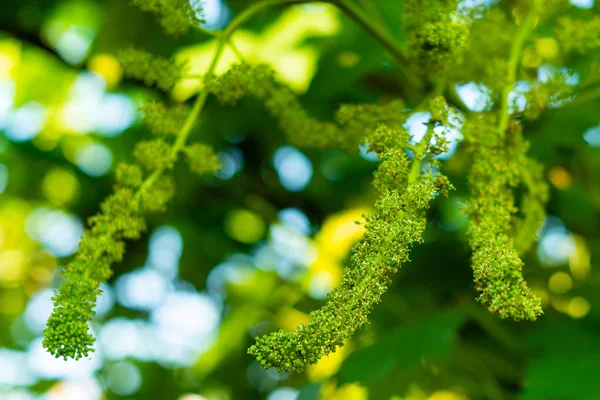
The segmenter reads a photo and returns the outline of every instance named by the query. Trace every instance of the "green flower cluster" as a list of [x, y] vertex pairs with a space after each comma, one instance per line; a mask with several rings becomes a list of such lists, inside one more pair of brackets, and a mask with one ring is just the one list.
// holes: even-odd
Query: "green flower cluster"
[[375, 212], [366, 218], [366, 232], [360, 244], [355, 247], [352, 258], [355, 266], [346, 271], [340, 285], [330, 293], [327, 304], [320, 309], [310, 313], [311, 321], [305, 325], [300, 325], [294, 333], [282, 330], [270, 335], [258, 338], [249, 351], [265, 368], [275, 367], [284, 370], [302, 370], [343, 345], [345, 340], [364, 324], [374, 305], [378, 303], [389, 286], [391, 276], [403, 262], [407, 261], [410, 248], [413, 243], [421, 240], [421, 234], [425, 228], [426, 224], [422, 209], [433, 196], [435, 188], [431, 179], [424, 179], [411, 185], [401, 194], [396, 190], [391, 190], [383, 194], [375, 206]]
[[[133, 154], [138, 163], [117, 167], [115, 192], [103, 202], [100, 213], [92, 218], [75, 257], [64, 270], [65, 280], [54, 297], [55, 307], [45, 331], [44, 345], [55, 357], [87, 357], [95, 340], [88, 329], [100, 284], [111, 276], [110, 264], [122, 260], [126, 240], [137, 239], [145, 228], [144, 213], [164, 210], [174, 191], [174, 181], [164, 173], [173, 168], [182, 152], [192, 171], [201, 175], [217, 172], [221, 161], [205, 143], [185, 144], [209, 93], [214, 94], [221, 103], [232, 105], [246, 96], [258, 100], [275, 119], [292, 144], [305, 147], [338, 148], [354, 152], [362, 141], [381, 161], [372, 182], [378, 197], [372, 214], [365, 217], [365, 235], [352, 251], [352, 267], [346, 270], [342, 281], [322, 308], [311, 313], [311, 321], [292, 332], [280, 331], [258, 339], [249, 351], [265, 367], [299, 371], [340, 347], [353, 333], [367, 322], [368, 315], [390, 285], [391, 277], [408, 258], [411, 247], [420, 240], [426, 225], [425, 213], [431, 200], [453, 188], [446, 177], [440, 174], [436, 157], [449, 149], [445, 134], [456, 114], [441, 97], [435, 97], [424, 107], [431, 115], [424, 138], [415, 145], [404, 126], [409, 113], [400, 99], [378, 104], [342, 105], [333, 121], [320, 121], [309, 115], [294, 92], [278, 82], [274, 71], [266, 65], [236, 64], [220, 77], [213, 74], [232, 32], [255, 13], [279, 1], [264, 0], [241, 12], [226, 30], [219, 33], [217, 50], [206, 77], [204, 89], [195, 100], [194, 106], [153, 103], [144, 108], [144, 120], [150, 131], [161, 137], [137, 143]], [[535, 234], [545, 216], [544, 207], [549, 194], [541, 166], [527, 157], [528, 143], [523, 139], [519, 122], [510, 114], [509, 95], [518, 77], [523, 49], [539, 18], [540, 0], [520, 2], [512, 6], [514, 22], [503, 7], [475, 8], [471, 15], [457, 13], [458, 0], [406, 0], [404, 21], [407, 32], [405, 49], [396, 49], [382, 29], [368, 29], [398, 57], [415, 65], [436, 87], [430, 95], [452, 92], [445, 82], [475, 81], [484, 83], [496, 96], [491, 96], [497, 112], [469, 113], [464, 129], [466, 148], [473, 160], [468, 179], [472, 195], [467, 207], [470, 220], [467, 233], [473, 252], [474, 281], [481, 302], [502, 317], [533, 320], [542, 313], [539, 299], [531, 292], [522, 275], [523, 262], [519, 257], [535, 243]], [[118, 55], [126, 75], [164, 91], [169, 91], [181, 76], [183, 65], [130, 48]], [[187, 0], [130, 0], [142, 10], [154, 13], [169, 34], [180, 35], [200, 23]], [[582, 21], [562, 19], [559, 34], [563, 48], [582, 52], [597, 46], [600, 29], [596, 20]], [[535, 84], [527, 96], [526, 118], [536, 118], [549, 105], [570, 95], [565, 76], [557, 76], [544, 83]], [[342, 1], [343, 9], [368, 28], [369, 22], [352, 2]], [[515, 189], [524, 188], [519, 214], [515, 204]], [[483, 37], [467, 43], [471, 31]], [[522, 7], [528, 10], [522, 19]]]
[[150, 171], [157, 170], [171, 169], [173, 166], [177, 155], [173, 153], [170, 145], [162, 138], [157, 139], [146, 141], [141, 141], [136, 144], [133, 154], [140, 164]]
[[407, 44], [409, 55], [425, 66], [437, 72], [442, 69], [446, 69], [451, 65], [460, 64], [464, 52], [468, 45], [469, 31], [469, 25], [466, 20], [457, 14], [456, 10], [459, 2], [454, 0], [443, 1], [435, 0], [408, 0], [403, 3], [406, 10], [404, 21], [407, 27]]
[[[115, 192], [102, 203], [100, 213], [89, 219], [89, 228], [84, 234], [75, 257], [63, 271], [64, 280], [53, 298], [54, 310], [47, 323], [43, 345], [52, 354], [58, 357], [79, 359], [88, 355], [95, 340], [89, 329], [88, 325], [95, 313], [93, 309], [100, 291], [99, 286], [111, 276], [110, 264], [121, 261], [125, 250], [125, 240], [137, 240], [146, 227], [143, 215], [148, 212], [164, 211], [166, 204], [174, 193], [174, 184], [170, 177], [156, 174], [156, 172], [171, 168], [173, 164], [172, 148], [163, 141], [140, 142], [134, 153], [154, 174], [145, 177], [139, 164], [121, 164], [117, 167]], [[199, 174], [215, 173], [219, 166], [218, 157], [207, 145], [193, 144], [184, 149], [192, 169]]]
[[536, 82], [532, 87], [525, 95], [527, 103], [524, 113], [525, 117], [531, 120], [536, 119], [552, 104], [557, 104], [568, 99], [573, 95], [574, 87], [567, 83], [572, 74], [570, 73], [554, 73], [544, 82]]
[[191, 5], [189, 0], [130, 0], [131, 3], [142, 11], [154, 13], [156, 17], [166, 33], [176, 37], [187, 33], [191, 27], [198, 26], [204, 22], [198, 15], [201, 15], [202, 9], [194, 9]]
[[221, 162], [218, 156], [214, 152], [211, 147], [201, 143], [195, 143], [187, 146], [183, 149], [189, 166], [192, 171], [199, 175], [205, 175], [212, 174], [218, 171], [221, 166]]
[[181, 104], [168, 105], [161, 102], [153, 102], [146, 105], [142, 108], [143, 113], [144, 123], [147, 126], [151, 133], [158, 135], [177, 135], [191, 111], [187, 105]]
[[519, 126], [514, 123], [505, 135], [498, 132], [496, 128], [497, 117], [493, 114], [482, 114], [471, 118], [473, 122], [465, 127], [465, 137], [469, 144], [468, 148], [474, 157], [468, 178], [472, 196], [467, 209], [470, 219], [468, 230], [469, 241], [473, 252], [472, 263], [475, 285], [480, 294], [479, 301], [504, 318], [535, 320], [542, 312], [540, 299], [532, 293], [522, 275], [523, 264], [513, 238], [513, 216], [516, 211], [513, 191], [523, 180], [524, 174], [530, 174], [528, 184], [529, 193], [525, 201], [529, 203], [526, 217], [518, 237], [528, 242], [521, 246], [523, 250], [533, 242], [537, 228], [543, 219], [543, 209], [538, 205], [543, 204], [547, 195], [546, 185], [537, 180], [541, 171], [526, 155], [528, 145], [523, 141]]
[[469, 40], [463, 56], [463, 62], [455, 68], [445, 71], [451, 76], [453, 80], [482, 82], [489, 88], [495, 91], [501, 91], [508, 81], [506, 71], [508, 62], [507, 57], [514, 39], [515, 26], [503, 10], [497, 7], [486, 10], [473, 10], [479, 15], [471, 16], [470, 25], [470, 34], [473, 40]]
[[[89, 329], [89, 323], [95, 313], [93, 309], [102, 284], [111, 276], [111, 264], [122, 260], [125, 249], [125, 241], [138, 239], [147, 226], [143, 217], [146, 212], [164, 211], [167, 203], [174, 193], [174, 184], [172, 178], [163, 174], [174, 166], [180, 151], [184, 152], [191, 169], [198, 174], [203, 175], [216, 172], [220, 165], [219, 157], [205, 144], [193, 144], [186, 146], [178, 140], [172, 144], [161, 138], [139, 142], [133, 152], [138, 164], [121, 164], [117, 167], [115, 192], [102, 203], [100, 214], [89, 218], [89, 228], [84, 234], [75, 257], [63, 271], [64, 280], [53, 298], [54, 309], [45, 329], [43, 345], [52, 354], [58, 357], [78, 359], [89, 355], [95, 340]], [[127, 56], [130, 64], [139, 66], [133, 75], [145, 80], [149, 84], [155, 84], [164, 89], [170, 86], [167, 82], [174, 75], [175, 69], [168, 71], [157, 71], [165, 61], [158, 62], [144, 52], [130, 51]], [[165, 107], [154, 104], [146, 108], [152, 118], [158, 118], [159, 113], [166, 120], [161, 123], [155, 119], [149, 128], [158, 133], [175, 133], [177, 124], [180, 131], [185, 126], [191, 126], [183, 116], [184, 106]], [[147, 68], [156, 72], [144, 75]]]
[[263, 103], [271, 115], [278, 120], [281, 128], [292, 144], [305, 147], [328, 148], [340, 148], [350, 151], [356, 151], [357, 145], [371, 129], [375, 128], [378, 123], [388, 123], [393, 126], [398, 124], [398, 118], [404, 110], [404, 104], [400, 101], [393, 101], [387, 104], [373, 105], [342, 106], [336, 118], [338, 123], [319, 121], [309, 116], [302, 106], [297, 96], [287, 87], [276, 81], [274, 71], [268, 65], [252, 65], [245, 63], [235, 65], [223, 75], [208, 77], [206, 81], [207, 90], [216, 96], [222, 104], [232, 105], [245, 96], [251, 97]]
[[600, 17], [597, 16], [591, 19], [583, 19], [567, 17], [558, 18], [557, 37], [563, 48], [567, 51], [571, 51], [583, 53], [600, 47]]
[[170, 90], [179, 79], [181, 75], [182, 65], [177, 63], [174, 59], [168, 59], [155, 56], [147, 52], [133, 48], [130, 48], [120, 51], [115, 55], [121, 64], [125, 76], [142, 81], [147, 86], [154, 86], [164, 91]]
[[[47, 323], [43, 345], [53, 356], [66, 358], [71, 357], [77, 359], [88, 356], [95, 339], [89, 331], [88, 324], [95, 313], [93, 309], [97, 298], [100, 293], [100, 283], [105, 282], [111, 275], [110, 264], [121, 261], [125, 250], [125, 239], [138, 239], [146, 225], [141, 213], [148, 205], [142, 200], [146, 197], [138, 195], [139, 191], [147, 192], [153, 190], [152, 186], [142, 187], [142, 171], [138, 165], [119, 165], [117, 173], [118, 183], [115, 188], [115, 192], [102, 203], [100, 213], [89, 219], [90, 228], [85, 232], [74, 260], [67, 265], [63, 272], [64, 281], [54, 296], [54, 310]], [[170, 198], [163, 195], [154, 201], [165, 203]]]
[[[341, 284], [330, 293], [326, 304], [320, 309], [310, 313], [311, 321], [298, 327], [294, 332], [281, 330], [270, 335], [259, 337], [249, 351], [266, 368], [274, 367], [280, 370], [303, 370], [308, 364], [313, 364], [339, 347], [358, 329], [365, 324], [372, 309], [381, 299], [391, 282], [391, 277], [403, 263], [409, 261], [409, 251], [413, 244], [422, 241], [421, 235], [426, 226], [425, 211], [436, 194], [448, 192], [450, 185], [444, 176], [420, 172], [421, 165], [427, 161], [435, 165], [435, 161], [428, 158], [447, 150], [443, 145], [432, 151], [430, 142], [443, 142], [441, 134], [436, 135], [433, 129], [440, 121], [432, 120], [427, 134], [416, 147], [408, 144], [410, 137], [406, 130], [379, 125], [367, 139], [371, 151], [375, 151], [382, 161], [375, 175], [375, 186], [379, 194], [373, 214], [366, 216], [365, 233], [362, 239], [353, 249], [351, 259], [353, 266], [345, 271]], [[406, 151], [407, 146], [413, 149], [412, 162]]]

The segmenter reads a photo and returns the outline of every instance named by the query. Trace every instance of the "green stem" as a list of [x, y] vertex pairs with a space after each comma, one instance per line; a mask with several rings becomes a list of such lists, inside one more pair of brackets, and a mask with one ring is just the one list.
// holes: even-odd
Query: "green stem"
[[472, 112], [466, 105], [463, 101], [458, 94], [454, 85], [448, 85], [445, 91], [445, 96], [449, 102], [465, 114], [469, 114]]
[[245, 58], [241, 51], [240, 51], [234, 43], [233, 40], [233, 38], [230, 38], [228, 42], [228, 44], [230, 48], [236, 56], [240, 62], [244, 62]]
[[358, 0], [358, 1], [363, 8], [368, 13], [371, 18], [376, 19], [378, 23], [383, 24], [384, 20], [375, 3], [371, 0]]
[[234, 18], [222, 33], [226, 38], [226, 40], [242, 25], [255, 15], [265, 9], [278, 5], [290, 5], [319, 2], [314, 0], [265, 0], [251, 4]]
[[197, 25], [199, 26], [194, 25], [193, 28], [202, 33], [208, 36], [215, 37], [216, 37], [219, 35], [219, 31], [215, 30], [210, 30], [201, 26]]
[[400, 72], [403, 77], [411, 86], [419, 91], [423, 88], [421, 82], [407, 72], [405, 66], [405, 56], [403, 51], [396, 42], [395, 38], [391, 35], [384, 25], [376, 22], [374, 23], [372, 18], [360, 7], [351, 0], [331, 0], [336, 6], [351, 18], [384, 47], [397, 61], [400, 68]]
[[499, 135], [504, 135], [508, 125], [510, 117], [509, 110], [509, 95], [516, 80], [520, 57], [523, 48], [527, 38], [535, 26], [536, 21], [537, 11], [540, 1], [537, 0], [525, 17], [515, 37], [510, 51], [509, 58], [507, 76], [507, 82], [501, 93], [501, 106], [499, 112], [499, 120], [497, 130]]
[[436, 82], [434, 87], [432, 91], [426, 95], [423, 99], [412, 111], [422, 111], [427, 109], [428, 103], [431, 100], [443, 94], [445, 90], [446, 86], [446, 78], [442, 77]]
[[421, 157], [420, 151], [418, 151], [414, 153], [414, 158], [408, 177], [408, 182], [409, 184], [415, 182], [418, 178], [420, 170], [421, 164]]
[[408, 182], [407, 186], [409, 186], [413, 183], [419, 178], [420, 170], [423, 161], [425, 157], [425, 154], [434, 132], [432, 127], [429, 127], [426, 133], [422, 139], [414, 148], [414, 157], [412, 165], [408, 175]]
[[337, 4], [340, 9], [359, 24], [362, 28], [370, 34], [377, 40], [399, 61], [405, 62], [404, 55], [400, 47], [396, 44], [395, 39], [381, 24], [373, 24], [372, 19], [365, 11], [351, 0], [333, 0], [334, 4]]
[[566, 103], [562, 108], [566, 108], [583, 104], [596, 100], [600, 97], [600, 86], [597, 86], [584, 91], [577, 93], [575, 98], [570, 102]]

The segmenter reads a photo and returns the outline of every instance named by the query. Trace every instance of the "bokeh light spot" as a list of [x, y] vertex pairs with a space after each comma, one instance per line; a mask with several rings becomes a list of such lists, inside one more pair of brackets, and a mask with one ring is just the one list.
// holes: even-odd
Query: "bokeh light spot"
[[380, 160], [376, 153], [372, 151], [368, 151], [368, 147], [370, 147], [366, 144], [360, 144], [359, 147], [360, 156], [367, 161], [372, 162], [376, 162], [380, 161]]
[[[28, 348], [28, 356], [27, 365], [37, 379], [46, 380], [71, 378], [78, 379], [82, 379], [90, 377], [102, 366], [102, 355], [98, 349], [88, 357], [78, 360], [70, 359], [66, 360], [56, 358], [48, 352], [42, 346], [42, 339], [41, 337], [32, 341]], [[83, 399], [88, 397], [82, 397], [76, 399]]]
[[57, 257], [66, 257], [72, 255], [76, 250], [83, 231], [83, 224], [76, 216], [64, 212], [43, 207], [35, 210], [27, 216], [26, 225], [26, 230], [28, 235], [33, 239], [39, 242], [48, 250]]
[[121, 79], [122, 75], [122, 69], [117, 59], [109, 54], [97, 54], [90, 59], [88, 63], [88, 69], [93, 72], [103, 77], [109, 89], [117, 86]]
[[118, 278], [115, 284], [117, 296], [120, 303], [129, 308], [139, 310], [151, 310], [158, 306], [166, 295], [169, 287], [169, 283], [157, 270], [147, 268], [138, 269], [123, 275]]
[[178, 400], [209, 400], [205, 397], [197, 394], [193, 394], [189, 393], [190, 394], [185, 394], [178, 398]]
[[465, 104], [471, 111], [478, 112], [483, 111], [487, 107], [490, 100], [490, 96], [491, 90], [482, 83], [471, 82], [460, 84], [456, 84], [455, 88], [458, 95]]
[[594, 7], [595, 1], [596, 0], [569, 0], [571, 3], [572, 4], [577, 7], [583, 9], [590, 9]]
[[42, 334], [48, 318], [52, 312], [53, 306], [52, 297], [55, 292], [51, 289], [45, 289], [35, 293], [29, 300], [24, 313], [24, 319], [27, 329], [32, 333], [38, 335]]
[[242, 209], [237, 209], [228, 213], [224, 223], [227, 234], [234, 239], [243, 243], [250, 244], [259, 240], [265, 235], [266, 225], [263, 219], [258, 215], [248, 210]]
[[575, 243], [575, 251], [569, 256], [569, 266], [571, 274], [575, 279], [584, 280], [588, 278], [591, 272], [591, 254], [586, 239], [582, 236], [578, 235], [574, 235]]
[[577, 296], [570, 300], [567, 307], [567, 311], [570, 316], [576, 319], [582, 318], [586, 316], [589, 312], [591, 308], [589, 301], [583, 297]]
[[23, 277], [26, 271], [26, 262], [25, 253], [19, 249], [4, 249], [0, 251], [0, 283], [9, 286], [15, 282], [20, 281]]
[[295, 331], [297, 327], [301, 324], [307, 324], [311, 321], [309, 315], [290, 307], [285, 307], [280, 309], [276, 317], [275, 321], [278, 326], [283, 329], [289, 331]]
[[325, 299], [334, 287], [334, 279], [331, 272], [324, 270], [320, 270], [313, 274], [309, 286], [308, 291], [310, 296], [316, 299]]
[[83, 172], [90, 176], [96, 177], [105, 175], [110, 169], [112, 162], [112, 153], [107, 147], [101, 144], [92, 144], [79, 149], [78, 150], [75, 155], [76, 164]]
[[77, 26], [71, 26], [61, 34], [54, 44], [59, 55], [66, 61], [71, 64], [78, 64], [82, 62], [86, 56], [92, 43], [94, 32], [88, 28]]
[[166, 279], [174, 279], [178, 273], [179, 260], [183, 250], [183, 239], [178, 230], [170, 226], [164, 226], [158, 228], [152, 232], [149, 244], [149, 249], [148, 264], [152, 267], [160, 272]]
[[45, 400], [100, 400], [104, 399], [101, 386], [97, 380], [91, 377], [84, 379], [71, 379], [59, 382], [56, 383], [44, 397]]
[[294, 400], [298, 399], [299, 394], [299, 390], [293, 388], [287, 387], [281, 387], [283, 388], [278, 388], [273, 391], [268, 395], [267, 400]]
[[6, 130], [6, 134], [9, 139], [16, 142], [22, 142], [30, 140], [36, 136], [44, 126], [46, 122], [47, 116], [45, 107], [38, 103], [34, 102], [29, 102], [14, 111], [9, 115]]
[[550, 266], [557, 266], [567, 263], [571, 255], [576, 250], [575, 240], [572, 234], [566, 228], [562, 220], [554, 216], [548, 216], [545, 221], [541, 231], [541, 238], [538, 244], [538, 257], [543, 264]]
[[243, 168], [244, 163], [244, 159], [243, 154], [238, 148], [233, 148], [226, 151], [219, 152], [218, 156], [221, 161], [221, 166], [220, 170], [215, 173], [215, 176], [220, 179], [225, 180], [231, 179], [235, 174]]
[[227, 21], [229, 13], [229, 11], [221, 0], [191, 0], [190, 2], [194, 10], [202, 10], [197, 12], [197, 15], [205, 20], [205, 26], [209, 29], [218, 29], [223, 27]]
[[42, 191], [45, 197], [53, 203], [59, 206], [73, 205], [78, 200], [80, 192], [80, 187], [79, 182], [76, 177], [71, 171], [61, 168], [53, 168], [45, 175], [42, 181]]
[[99, 109], [96, 110], [95, 130], [100, 134], [104, 136], [111, 137], [117, 136], [132, 125], [137, 120], [137, 109], [133, 101], [128, 97], [122, 94], [106, 94], [99, 105]]
[[549, 60], [556, 58], [559, 54], [560, 48], [559, 50], [559, 45], [557, 40], [553, 38], [541, 38], [536, 41], [535, 45], [537, 53], [543, 58]]
[[34, 378], [29, 370], [27, 366], [27, 354], [23, 352], [0, 348], [0, 386], [4, 387], [17, 386], [27, 386], [34, 383]]
[[572, 288], [573, 284], [572, 277], [571, 279], [570, 275], [564, 272], [557, 272], [552, 274], [548, 281], [548, 285], [550, 289], [556, 293], [562, 294], [566, 292]]
[[583, 135], [583, 139], [592, 147], [600, 147], [600, 126], [594, 126], [584, 131]]
[[291, 227], [296, 230], [300, 233], [304, 235], [308, 235], [310, 233], [311, 225], [309, 220], [307, 216], [300, 210], [296, 208], [288, 208], [281, 210], [278, 214], [278, 219], [282, 222], [287, 226]]
[[572, 182], [572, 177], [564, 168], [560, 167], [552, 167], [548, 173], [549, 180], [556, 188], [560, 190], [564, 190], [570, 187]]
[[314, 382], [318, 381], [322, 381], [332, 376], [337, 373], [348, 353], [348, 346], [345, 345], [338, 348], [327, 356], [322, 358], [315, 364], [308, 367], [306, 372], [309, 379]]
[[299, 192], [306, 188], [312, 178], [313, 172], [313, 167], [311, 161], [302, 152], [291, 146], [285, 146], [278, 149], [273, 156], [273, 163], [277, 172], [280, 181], [283, 187], [289, 191], [294, 192]]
[[142, 376], [140, 370], [133, 362], [123, 361], [115, 364], [110, 367], [106, 375], [106, 384], [111, 391], [120, 396], [129, 396], [134, 394], [139, 391], [142, 383]]

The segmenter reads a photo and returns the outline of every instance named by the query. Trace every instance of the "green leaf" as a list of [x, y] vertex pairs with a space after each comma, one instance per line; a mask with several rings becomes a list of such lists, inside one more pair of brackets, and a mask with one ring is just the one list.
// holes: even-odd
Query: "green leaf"
[[460, 310], [451, 310], [436, 314], [409, 325], [399, 330], [387, 337], [369, 346], [360, 349], [353, 353], [344, 363], [339, 374], [342, 383], [346, 383], [358, 381], [367, 382], [385, 377], [394, 367], [403, 370], [409, 370], [420, 365], [423, 360], [432, 361], [439, 361], [447, 358], [455, 342], [457, 330], [465, 319], [465, 313]]
[[537, 355], [527, 369], [523, 399], [594, 399], [600, 392], [600, 345], [598, 329], [587, 328], [581, 323], [570, 322], [563, 322], [559, 324], [547, 324], [544, 329], [531, 336], [530, 341], [540, 347]]

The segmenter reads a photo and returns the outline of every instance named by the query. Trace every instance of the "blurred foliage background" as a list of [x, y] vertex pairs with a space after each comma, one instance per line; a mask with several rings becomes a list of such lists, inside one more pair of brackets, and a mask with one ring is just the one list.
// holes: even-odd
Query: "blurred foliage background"
[[[0, 399], [170, 399], [189, 400], [266, 399], [272, 400], [313, 399], [600, 399], [600, 116], [596, 100], [548, 110], [541, 119], [524, 127], [533, 156], [545, 164], [552, 195], [536, 249], [525, 256], [527, 281], [543, 299], [545, 315], [533, 324], [503, 321], [475, 303], [461, 201], [468, 195], [464, 175], [467, 159], [461, 151], [459, 130], [443, 165], [457, 189], [448, 199], [439, 199], [432, 210], [424, 245], [416, 247], [367, 325], [343, 348], [300, 375], [264, 370], [245, 352], [255, 336], [280, 328], [295, 329], [339, 282], [350, 248], [363, 234], [354, 221], [369, 210], [374, 198], [369, 185], [377, 160], [365, 152], [307, 151], [289, 146], [261, 106], [246, 100], [232, 110], [210, 101], [194, 133], [217, 148], [224, 168], [202, 183], [181, 165], [176, 169], [177, 193], [166, 214], [150, 216], [150, 229], [142, 240], [129, 244], [125, 261], [115, 266], [114, 277], [103, 287], [93, 327], [97, 340], [95, 353], [88, 359], [64, 362], [53, 358], [41, 348], [42, 331], [52, 307], [51, 294], [60, 281], [60, 269], [75, 251], [86, 220], [111, 190], [113, 165], [128, 160], [134, 143], [147, 133], [138, 108], [160, 94], [123, 79], [114, 52], [130, 45], [189, 62], [190, 73], [203, 74], [215, 41], [199, 32], [175, 40], [165, 35], [150, 15], [141, 13], [122, 0], [26, 0], [0, 2]], [[382, 48], [333, 8], [322, 6], [300, 6], [266, 12], [235, 34], [235, 45], [247, 56], [271, 63], [282, 79], [301, 95], [303, 103], [314, 116], [330, 118], [338, 105], [403, 95], [393, 63]], [[526, 65], [542, 74], [561, 63], [560, 48], [554, 38], [541, 36], [527, 50]], [[207, 29], [221, 28], [248, 3], [239, 0], [205, 0]], [[464, 81], [454, 88], [469, 109], [479, 111], [487, 102], [484, 84]], [[197, 80], [181, 81], [169, 95], [182, 102], [195, 92]], [[584, 74], [599, 54], [591, 53], [574, 61], [576, 77]], [[568, 11], [600, 13], [600, 4], [579, 0]], [[407, 123], [410, 131], [417, 136], [427, 115], [416, 113]], [[366, 1], [374, 7], [400, 7], [396, 1]], [[226, 53], [222, 70], [236, 58]], [[492, 2], [463, 1], [465, 7]]]

